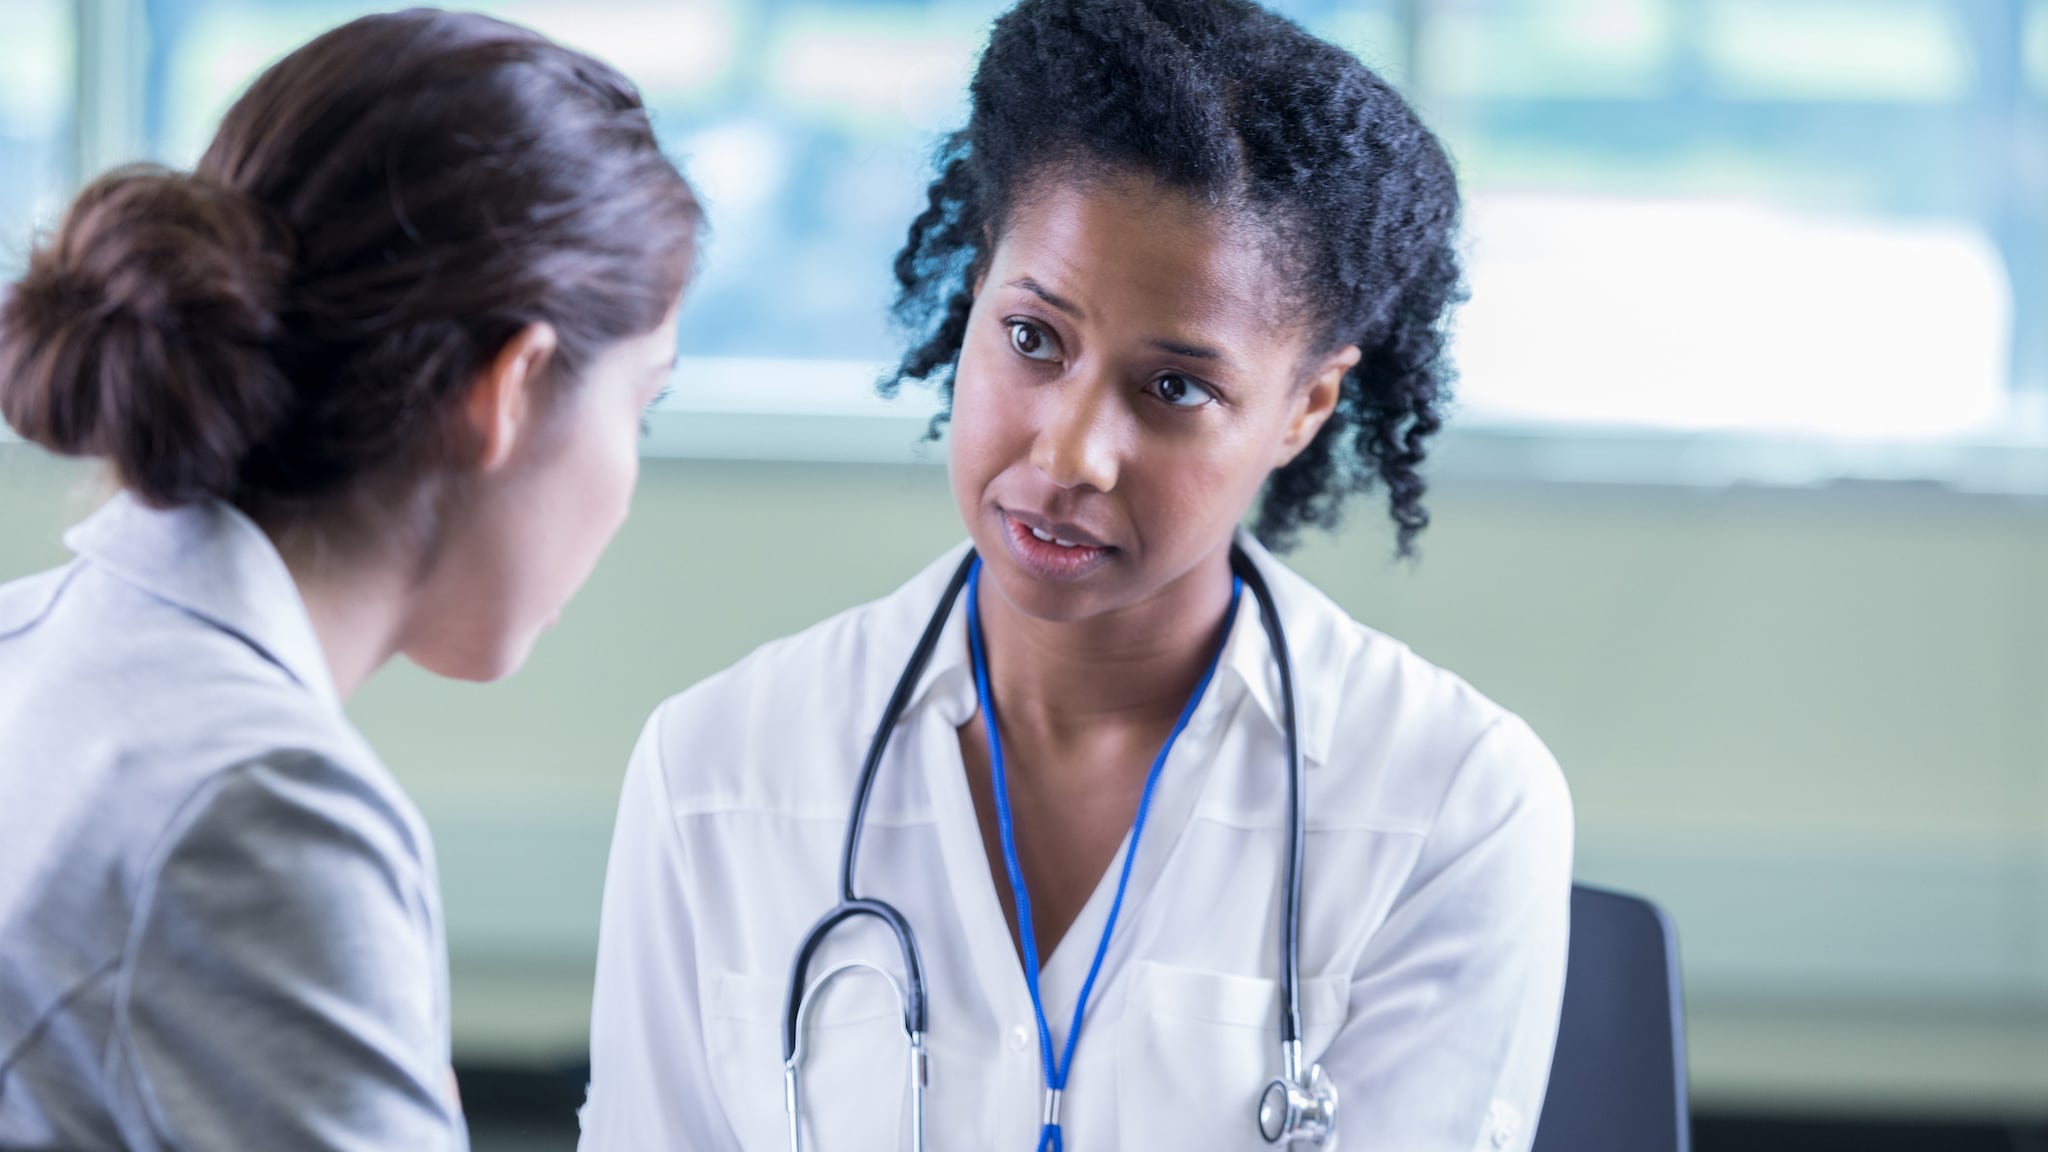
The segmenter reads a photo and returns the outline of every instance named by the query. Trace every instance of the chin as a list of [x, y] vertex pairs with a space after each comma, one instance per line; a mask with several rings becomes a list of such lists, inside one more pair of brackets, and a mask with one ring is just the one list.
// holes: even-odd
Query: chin
[[1003, 544], [998, 540], [992, 549], [976, 544], [984, 565], [983, 595], [1000, 595], [1012, 608], [1028, 617], [1049, 623], [1077, 623], [1113, 609], [1118, 598], [1112, 584], [1116, 575], [1113, 566], [1095, 572], [1088, 578], [1073, 581], [1045, 579], [1021, 567], [1009, 556], [1001, 551]]

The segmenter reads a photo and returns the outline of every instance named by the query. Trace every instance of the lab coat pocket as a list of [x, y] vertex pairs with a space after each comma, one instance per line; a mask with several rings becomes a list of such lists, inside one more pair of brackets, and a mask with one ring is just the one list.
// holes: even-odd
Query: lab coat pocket
[[[1266, 1084], [1280, 1073], [1278, 981], [1147, 963], [1138, 967], [1120, 1031], [1117, 1055], [1119, 1146], [1134, 1149], [1171, 1148], [1181, 1152], [1266, 1149], [1257, 1126], [1257, 1106]], [[1303, 980], [1304, 1047], [1311, 1059], [1328, 1046], [1340, 1027], [1346, 1007], [1345, 980], [1340, 976]]]
[[[878, 980], [849, 978], [823, 989], [809, 1015], [803, 1071], [804, 1132], [806, 1152], [896, 1152], [907, 1139], [907, 1060], [901, 1013], [893, 992]], [[788, 1119], [784, 1103], [781, 1031], [786, 987], [783, 978], [722, 972], [713, 980], [708, 1042], [713, 1083], [739, 1142], [749, 1152], [780, 1152], [789, 1148]]]

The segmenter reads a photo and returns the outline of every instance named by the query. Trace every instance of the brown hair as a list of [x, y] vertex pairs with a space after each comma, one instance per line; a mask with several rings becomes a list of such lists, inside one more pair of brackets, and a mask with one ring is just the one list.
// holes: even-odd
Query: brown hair
[[476, 15], [417, 10], [360, 19], [317, 38], [270, 68], [232, 108], [192, 174], [147, 167], [114, 171], [85, 189], [0, 302], [0, 414], [24, 437], [62, 454], [106, 457], [125, 487], [160, 507], [220, 497], [256, 514], [303, 515], [351, 495], [370, 477], [412, 476], [451, 458], [450, 404], [519, 330], [545, 321], [560, 337], [549, 378], [568, 381], [609, 343], [656, 328], [689, 278], [701, 213], [687, 182], [659, 149], [637, 90], [610, 67], [512, 25]]

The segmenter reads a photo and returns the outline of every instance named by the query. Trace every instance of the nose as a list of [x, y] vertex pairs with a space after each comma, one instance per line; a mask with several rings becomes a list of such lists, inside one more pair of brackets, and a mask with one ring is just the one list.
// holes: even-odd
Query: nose
[[1045, 391], [1040, 426], [1032, 447], [1031, 464], [1061, 489], [1092, 488], [1105, 493], [1113, 489], [1118, 479], [1120, 430], [1116, 389], [1105, 382], [1074, 379], [1057, 388]]

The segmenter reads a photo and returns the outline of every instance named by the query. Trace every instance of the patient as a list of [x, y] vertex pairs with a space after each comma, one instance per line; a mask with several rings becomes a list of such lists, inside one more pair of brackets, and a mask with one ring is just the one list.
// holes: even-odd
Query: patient
[[343, 700], [398, 653], [446, 677], [488, 681], [511, 673], [586, 576], [623, 518], [637, 477], [639, 418], [673, 369], [676, 311], [691, 269], [701, 213], [687, 182], [660, 153], [636, 89], [608, 66], [494, 19], [418, 11], [362, 19], [316, 39], [266, 72], [232, 108], [195, 171], [121, 170], [85, 189], [0, 303], [0, 412], [22, 437], [59, 454], [104, 459], [122, 491], [68, 537], [75, 561], [0, 589], [0, 1141], [6, 1149], [427, 1150], [468, 1144], [450, 1072], [445, 949], [433, 851], [419, 813], [342, 713]]

